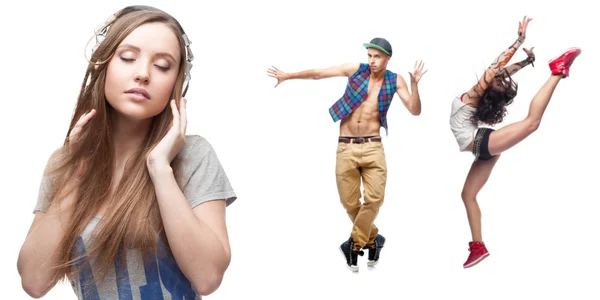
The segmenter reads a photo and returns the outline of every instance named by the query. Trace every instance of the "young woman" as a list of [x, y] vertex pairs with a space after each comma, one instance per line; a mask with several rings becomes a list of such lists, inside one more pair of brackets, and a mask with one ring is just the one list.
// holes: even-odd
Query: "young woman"
[[501, 122], [506, 114], [506, 106], [511, 104], [517, 93], [517, 85], [510, 77], [528, 64], [533, 64], [535, 57], [532, 51], [524, 49], [528, 56], [526, 60], [507, 66], [506, 65], [524, 41], [527, 27], [531, 19], [525, 18], [519, 24], [518, 39], [491, 64], [477, 84], [458, 98], [453, 99], [450, 126], [461, 151], [471, 151], [475, 157], [463, 187], [462, 196], [466, 209], [472, 236], [472, 240], [469, 244], [470, 255], [462, 267], [466, 268], [474, 266], [489, 255], [482, 238], [481, 225], [481, 213], [476, 199], [479, 192], [487, 181], [496, 162], [501, 154], [523, 140], [537, 130], [545, 110], [556, 87], [561, 79], [568, 77], [570, 67], [574, 60], [582, 51], [578, 48], [571, 48], [558, 57], [549, 62], [551, 73], [550, 77], [534, 97], [531, 102], [527, 117], [520, 121], [506, 126], [497, 130], [487, 127], [478, 127], [482, 125], [492, 126]]
[[235, 200], [236, 196], [213, 149], [207, 140], [197, 135], [186, 135], [186, 101], [183, 97], [187, 86], [192, 57], [187, 37], [179, 23], [171, 16], [160, 10], [145, 6], [132, 6], [120, 10], [96, 31], [97, 44], [88, 65], [65, 143], [50, 156], [41, 184], [33, 222], [19, 254], [18, 267], [24, 290], [34, 298], [42, 297], [58, 282], [67, 277], [79, 299], [198, 299], [218, 289], [230, 261], [230, 251], [224, 209]]

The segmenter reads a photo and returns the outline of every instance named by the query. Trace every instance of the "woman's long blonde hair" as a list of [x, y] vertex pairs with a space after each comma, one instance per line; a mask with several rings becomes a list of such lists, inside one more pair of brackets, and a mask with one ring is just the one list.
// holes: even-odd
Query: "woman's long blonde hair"
[[[75, 256], [75, 248], [77, 241], [85, 228], [103, 205], [107, 203], [114, 169], [115, 157], [111, 118], [115, 111], [106, 100], [104, 92], [107, 66], [120, 43], [133, 31], [141, 25], [153, 22], [160, 22], [170, 27], [179, 39], [181, 57], [176, 82], [171, 94], [171, 99], [181, 99], [186, 57], [186, 52], [182, 28], [175, 19], [165, 12], [149, 7], [141, 7], [136, 9], [127, 8], [117, 13], [104, 39], [93, 53], [86, 71], [67, 135], [68, 137], [77, 121], [84, 114], [95, 108], [96, 114], [79, 134], [78, 142], [71, 145], [67, 137], [57, 157], [56, 163], [50, 172], [54, 180], [55, 192], [50, 199], [52, 203], [57, 203], [68, 196], [74, 198], [70, 219], [56, 253], [58, 260], [54, 277], [54, 283], [66, 278], [71, 279], [78, 275], [80, 268], [73, 268], [82, 262], [81, 258]], [[155, 191], [146, 166], [145, 159], [149, 152], [166, 134], [171, 126], [173, 116], [169, 105], [165, 110], [153, 118], [151, 128], [138, 152], [126, 162], [122, 178], [116, 187], [105, 212], [94, 233], [91, 247], [87, 251], [85, 263], [94, 260], [94, 275], [103, 278], [114, 264], [119, 255], [125, 256], [128, 249], [135, 248], [145, 255], [156, 253], [158, 238], [165, 235], [157, 204]]]

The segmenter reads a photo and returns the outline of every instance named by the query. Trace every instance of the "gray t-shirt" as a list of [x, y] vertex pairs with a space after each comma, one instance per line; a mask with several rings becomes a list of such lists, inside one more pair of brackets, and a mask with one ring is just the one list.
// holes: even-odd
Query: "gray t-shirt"
[[[128, 251], [125, 268], [117, 272], [120, 262], [116, 261], [103, 282], [95, 281], [92, 269], [85, 266], [78, 277], [70, 283], [79, 299], [117, 299], [121, 300], [176, 299], [186, 300], [191, 299], [201, 299], [200, 295], [193, 290], [190, 282], [179, 268], [173, 256], [165, 245], [165, 241], [158, 241], [159, 251], [164, 254], [145, 262], [138, 251]], [[176, 179], [192, 209], [202, 203], [213, 200], [225, 199], [227, 207], [234, 202], [237, 198], [214, 150], [208, 141], [201, 136], [193, 135], [188, 135], [184, 146], [177, 158], [181, 161], [179, 168], [174, 170]], [[38, 200], [33, 213], [40, 211], [45, 213], [48, 209], [50, 195], [53, 188], [51, 179], [44, 175], [40, 186]], [[90, 233], [102, 218], [97, 216], [88, 224], [76, 243], [75, 256], [85, 255], [89, 244]]]

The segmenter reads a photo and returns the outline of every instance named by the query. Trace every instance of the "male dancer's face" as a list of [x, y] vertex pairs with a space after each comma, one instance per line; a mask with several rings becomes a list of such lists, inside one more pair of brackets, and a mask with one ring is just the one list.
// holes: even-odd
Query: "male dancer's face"
[[372, 48], [368, 48], [368, 61], [371, 72], [373, 72], [377, 73], [386, 70], [388, 61], [390, 57], [385, 53], [379, 50]]

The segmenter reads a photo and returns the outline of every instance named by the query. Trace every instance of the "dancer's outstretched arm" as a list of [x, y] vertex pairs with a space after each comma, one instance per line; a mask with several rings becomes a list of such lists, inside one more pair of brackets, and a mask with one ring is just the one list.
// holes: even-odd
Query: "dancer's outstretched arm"
[[491, 81], [498, 71], [502, 69], [510, 60], [514, 55], [516, 51], [523, 43], [525, 41], [526, 31], [528, 24], [532, 19], [530, 18], [524, 17], [522, 22], [519, 22], [518, 38], [515, 42], [500, 54], [488, 68], [477, 84], [467, 93], [471, 97], [476, 97], [480, 96], [483, 92], [489, 85]]
[[268, 69], [267, 72], [269, 76], [277, 79], [278, 81], [275, 87], [276, 87], [281, 83], [286, 80], [293, 79], [311, 79], [316, 80], [328, 78], [333, 77], [344, 76], [349, 77], [358, 70], [361, 64], [355, 63], [347, 63], [340, 65], [331, 67], [323, 69], [313, 69], [301, 71], [300, 72], [288, 73], [282, 71], [274, 67], [274, 66]]

